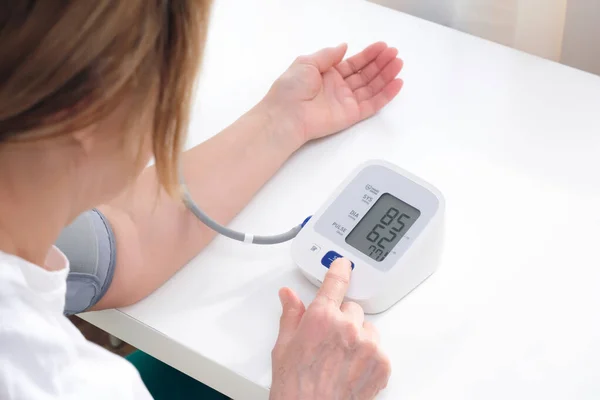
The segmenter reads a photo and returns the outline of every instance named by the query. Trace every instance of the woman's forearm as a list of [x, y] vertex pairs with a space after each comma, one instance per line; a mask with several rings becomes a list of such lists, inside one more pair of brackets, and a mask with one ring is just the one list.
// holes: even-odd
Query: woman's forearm
[[[168, 197], [158, 186], [154, 167], [148, 167], [130, 190], [100, 209], [110, 221], [116, 236], [117, 264], [111, 287], [94, 309], [113, 308], [135, 303], [155, 290], [204, 248], [214, 238], [215, 233], [197, 220], [179, 201]], [[183, 170], [187, 186], [198, 205], [214, 219], [226, 225], [251, 199], [301, 144], [294, 126], [275, 121], [269, 114], [267, 108], [259, 104], [219, 134], [186, 152], [183, 158]]]

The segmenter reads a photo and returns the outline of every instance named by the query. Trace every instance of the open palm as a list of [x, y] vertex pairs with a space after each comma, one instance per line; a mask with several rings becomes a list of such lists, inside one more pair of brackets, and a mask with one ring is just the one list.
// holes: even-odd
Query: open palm
[[342, 62], [347, 49], [346, 45], [324, 49], [312, 55], [298, 57], [288, 69], [274, 84], [267, 97], [280, 111], [282, 117], [288, 118], [300, 127], [299, 133], [303, 142], [335, 133], [371, 116], [391, 101], [399, 92], [402, 86], [402, 80], [396, 78], [402, 67], [402, 61], [397, 58], [398, 51], [382, 42], [378, 42], [371, 45], [359, 53]]

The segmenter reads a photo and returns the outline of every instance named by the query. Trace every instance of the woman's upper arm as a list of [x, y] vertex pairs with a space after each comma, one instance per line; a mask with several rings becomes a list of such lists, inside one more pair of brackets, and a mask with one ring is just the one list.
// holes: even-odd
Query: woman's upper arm
[[107, 292], [113, 279], [116, 263], [116, 245], [113, 230], [107, 218], [96, 208], [80, 215], [68, 226], [64, 229], [56, 242], [56, 246], [66, 255], [70, 264], [70, 270], [67, 279], [67, 290], [65, 304], [65, 314], [74, 314], [86, 311], [98, 303]]

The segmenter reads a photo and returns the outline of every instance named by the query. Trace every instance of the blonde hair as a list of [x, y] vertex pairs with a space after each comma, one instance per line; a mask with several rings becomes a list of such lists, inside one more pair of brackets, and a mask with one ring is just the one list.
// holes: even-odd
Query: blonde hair
[[[132, 122], [144, 115], [152, 115], [152, 147], [160, 183], [171, 195], [178, 193], [178, 165], [188, 123], [193, 90], [204, 47], [210, 4], [210, 0], [103, 0], [81, 1], [51, 0], [11, 0], [0, 4], [0, 142], [40, 139], [73, 132], [101, 121], [128, 99], [133, 107], [128, 112]], [[123, 133], [123, 140], [136, 140], [141, 136], [130, 133], [135, 129], [134, 122]]]

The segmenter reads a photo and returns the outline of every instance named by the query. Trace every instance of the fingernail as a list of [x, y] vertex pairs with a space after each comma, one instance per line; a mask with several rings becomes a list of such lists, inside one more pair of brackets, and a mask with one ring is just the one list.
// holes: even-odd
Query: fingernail
[[347, 268], [350, 267], [353, 271], [354, 267], [354, 263], [352, 262], [348, 259], [344, 257], [339, 259], [339, 260], [344, 263], [344, 264]]

